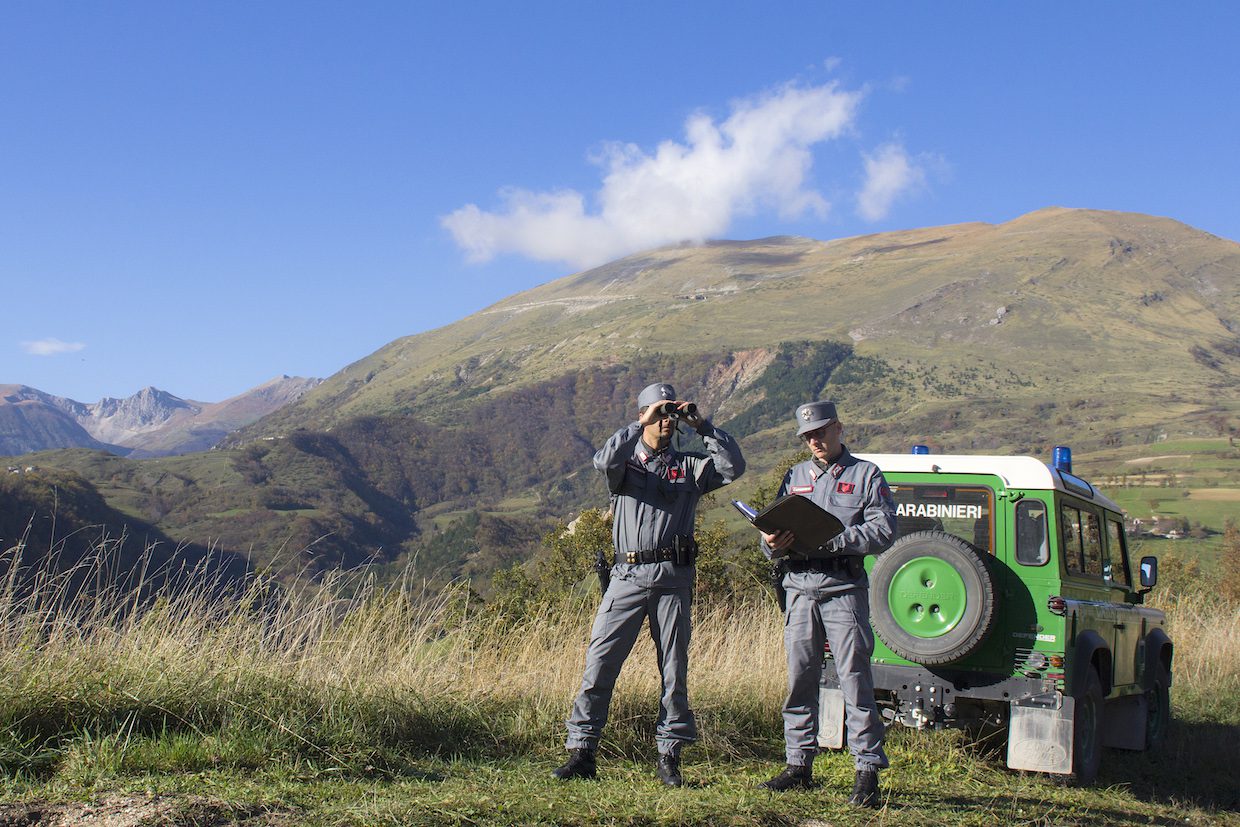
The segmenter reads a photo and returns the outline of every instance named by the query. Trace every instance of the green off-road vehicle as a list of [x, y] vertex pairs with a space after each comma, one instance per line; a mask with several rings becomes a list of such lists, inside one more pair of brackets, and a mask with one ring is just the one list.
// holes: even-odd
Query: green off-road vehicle
[[[1053, 466], [1030, 457], [931, 455], [919, 447], [907, 455], [861, 455], [881, 467], [897, 503], [897, 538], [887, 551], [869, 560], [871, 619], [877, 640], [872, 666], [878, 700], [887, 720], [920, 729], [952, 727], [1006, 728], [1008, 767], [1073, 776], [1079, 783], [1090, 784], [1097, 774], [1103, 746], [1142, 751], [1160, 745], [1169, 726], [1173, 647], [1161, 611], [1142, 606], [1144, 596], [1157, 580], [1157, 558], [1144, 556], [1136, 569], [1130, 560], [1120, 507], [1072, 472], [1070, 451], [1057, 447]], [[823, 681], [820, 744], [827, 749], [844, 746], [844, 704], [829, 651]]]

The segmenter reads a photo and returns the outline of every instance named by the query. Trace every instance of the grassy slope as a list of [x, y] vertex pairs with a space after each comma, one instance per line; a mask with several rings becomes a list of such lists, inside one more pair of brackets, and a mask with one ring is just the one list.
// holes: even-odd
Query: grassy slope
[[[1234, 374], [1234, 365], [1208, 369], [1188, 352], [1189, 344], [1234, 339], [1230, 326], [1240, 317], [1240, 247], [1168, 220], [1130, 214], [1050, 209], [1001, 225], [968, 224], [822, 242], [793, 238], [657, 250], [559, 280], [512, 297], [450, 326], [396, 341], [345, 369], [256, 433], [297, 423], [323, 425], [351, 415], [427, 405], [426, 396], [456, 381], [494, 387], [533, 382], [583, 364], [662, 352], [727, 351], [801, 338], [857, 341], [860, 351], [908, 361], [942, 372], [997, 368], [1072, 397], [1121, 392], [1135, 383], [1148, 398], [1181, 394], [1185, 382], [1208, 384]], [[1065, 389], [1063, 365], [1087, 365], [1096, 372], [1087, 379], [1074, 375]], [[1000, 307], [1007, 308], [1001, 324], [991, 324]]]

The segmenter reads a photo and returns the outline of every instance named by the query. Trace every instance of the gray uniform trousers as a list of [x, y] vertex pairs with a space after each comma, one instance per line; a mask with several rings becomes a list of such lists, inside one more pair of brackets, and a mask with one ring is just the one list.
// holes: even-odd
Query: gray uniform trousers
[[651, 637], [656, 647], [663, 686], [655, 740], [660, 754], [678, 752], [681, 746], [697, 739], [696, 723], [688, 702], [687, 683], [688, 652], [691, 634], [692, 587], [666, 588], [640, 586], [630, 580], [613, 578], [595, 617], [580, 690], [567, 723], [566, 747], [596, 749], [608, 716], [609, 708], [618, 675], [640, 632], [644, 619], [649, 619]]
[[788, 590], [785, 630], [789, 692], [783, 708], [787, 764], [799, 766], [810, 765], [817, 750], [820, 687], [825, 640], [829, 641], [845, 701], [847, 742], [857, 770], [879, 770], [890, 766], [883, 748], [885, 726], [875, 700], [873, 680], [869, 665], [874, 649], [874, 638], [869, 622], [868, 593], [865, 589], [831, 593], [816, 590], [808, 592]]

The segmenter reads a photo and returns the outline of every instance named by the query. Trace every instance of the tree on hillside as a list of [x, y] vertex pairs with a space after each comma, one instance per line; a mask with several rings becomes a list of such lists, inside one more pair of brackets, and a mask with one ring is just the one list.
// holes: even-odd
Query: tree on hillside
[[611, 515], [605, 509], [586, 509], [571, 524], [560, 523], [544, 537], [541, 547], [530, 560], [497, 571], [492, 580], [488, 601], [493, 609], [515, 620], [528, 618], [576, 593], [599, 588], [594, 566], [601, 551], [609, 562], [612, 556]]
[[1240, 602], [1240, 527], [1235, 520], [1229, 518], [1225, 524], [1220, 562], [1220, 592], [1224, 598], [1234, 602]]
[[812, 455], [806, 447], [795, 452], [784, 455], [775, 466], [762, 480], [749, 501], [754, 508], [760, 510], [774, 501], [784, 477], [793, 466], [803, 461], [810, 459]]
[[756, 547], [756, 540], [749, 540], [749, 536], [756, 534], [752, 530], [746, 531], [743, 539], [731, 536], [721, 519], [709, 524], [699, 515], [695, 532], [699, 547], [696, 570], [695, 599], [714, 604], [726, 603], [735, 605], [749, 598], [765, 595], [769, 566]]

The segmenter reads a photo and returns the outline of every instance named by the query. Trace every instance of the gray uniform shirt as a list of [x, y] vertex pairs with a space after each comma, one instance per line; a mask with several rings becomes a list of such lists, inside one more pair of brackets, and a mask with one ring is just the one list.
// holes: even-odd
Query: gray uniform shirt
[[[635, 420], [612, 435], [593, 457], [594, 467], [605, 474], [612, 498], [614, 547], [618, 553], [671, 547], [675, 535], [692, 535], [697, 503], [701, 496], [733, 481], [743, 475], [745, 462], [737, 442], [725, 432], [707, 423], [700, 431], [708, 454], [678, 452], [670, 448], [655, 452], [641, 441], [642, 427]], [[648, 564], [616, 563], [611, 576], [645, 587], [679, 588], [693, 585], [693, 567], [661, 562]]]
[[[778, 491], [778, 497], [789, 493], [805, 496], [838, 518], [845, 527], [844, 531], [831, 541], [833, 553], [861, 556], [880, 553], [890, 545], [896, 530], [895, 506], [890, 489], [878, 467], [870, 462], [855, 458], [845, 446], [840, 456], [825, 469], [812, 459], [793, 466], [785, 476]], [[783, 582], [786, 589], [809, 593], [840, 593], [868, 586], [868, 581], [863, 570], [855, 579], [843, 571], [831, 574], [810, 571], [786, 573]], [[762, 547], [765, 556], [771, 558], [771, 549], [763, 542]]]

